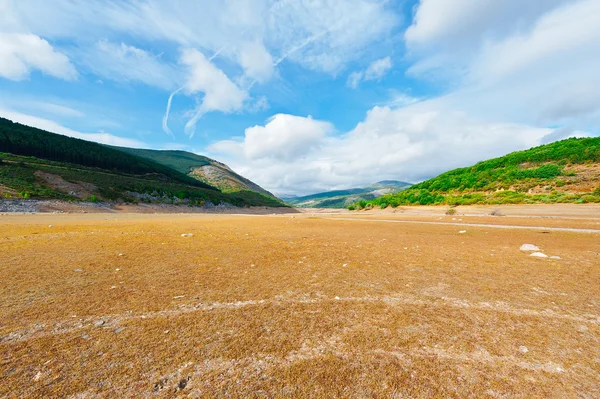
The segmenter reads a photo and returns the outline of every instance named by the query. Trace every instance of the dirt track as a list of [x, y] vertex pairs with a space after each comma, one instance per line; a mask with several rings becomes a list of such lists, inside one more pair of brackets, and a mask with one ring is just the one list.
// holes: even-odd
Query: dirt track
[[[138, 214], [0, 215], [0, 397], [71, 398], [118, 397], [430, 397], [591, 398], [600, 396], [600, 234], [551, 230], [547, 227], [600, 230], [599, 207], [503, 207], [504, 217], [488, 216], [489, 208], [458, 209], [457, 215], [447, 216], [442, 208], [413, 208], [374, 212], [314, 213], [264, 216], [238, 215], [142, 215]], [[562, 259], [536, 259], [518, 248], [525, 243], [535, 244], [548, 255]], [[531, 229], [493, 228], [474, 224], [537, 226]], [[373, 220], [403, 221], [399, 223], [380, 223]]]

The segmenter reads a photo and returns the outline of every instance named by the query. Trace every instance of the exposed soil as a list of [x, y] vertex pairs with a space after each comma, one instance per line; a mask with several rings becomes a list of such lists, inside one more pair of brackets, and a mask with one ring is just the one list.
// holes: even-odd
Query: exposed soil
[[[286, 215], [68, 214], [0, 214], [0, 398], [230, 397], [235, 398], [291, 397], [308, 398], [589, 398], [600, 397], [600, 228], [599, 205], [501, 206], [502, 216], [489, 216], [494, 207], [459, 207], [455, 215], [445, 215], [446, 207], [410, 207], [374, 212], [309, 212]], [[541, 252], [561, 259], [537, 258], [518, 249], [525, 243], [537, 245]], [[558, 231], [547, 227], [585, 228], [599, 232]]]
[[66, 181], [62, 177], [58, 175], [40, 171], [38, 170], [33, 174], [37, 177], [41, 179], [45, 182], [45, 185], [55, 190], [60, 191], [81, 199], [89, 198], [98, 188], [92, 184], [84, 182], [80, 182], [74, 183]]

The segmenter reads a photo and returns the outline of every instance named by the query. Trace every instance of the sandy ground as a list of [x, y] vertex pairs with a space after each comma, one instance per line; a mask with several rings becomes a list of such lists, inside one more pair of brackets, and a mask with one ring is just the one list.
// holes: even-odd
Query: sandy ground
[[[0, 214], [0, 398], [232, 397], [373, 398], [593, 398], [600, 397], [600, 219], [599, 206], [502, 206], [503, 216], [488, 216], [494, 207], [457, 208], [457, 215], [445, 216], [446, 208], [413, 208], [366, 212], [307, 211], [289, 215], [131, 214]], [[536, 244], [543, 253], [560, 259], [536, 258], [518, 249], [524, 243]]]

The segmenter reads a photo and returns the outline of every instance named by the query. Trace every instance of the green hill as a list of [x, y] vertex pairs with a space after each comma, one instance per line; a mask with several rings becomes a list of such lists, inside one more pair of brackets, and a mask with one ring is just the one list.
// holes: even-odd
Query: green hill
[[385, 194], [398, 192], [410, 186], [410, 183], [391, 180], [379, 182], [364, 188], [355, 188], [343, 190], [336, 190], [299, 197], [287, 198], [285, 202], [296, 207], [303, 208], [344, 208], [356, 202], [361, 201], [372, 200]]
[[275, 198], [275, 196], [255, 183], [231, 170], [228, 166], [213, 159], [207, 157], [184, 151], [174, 150], [158, 150], [140, 149], [121, 147], [110, 147], [130, 154], [149, 159], [174, 169], [197, 180], [217, 188], [222, 191], [227, 192], [232, 192], [248, 190], [257, 192], [263, 195]]
[[248, 190], [241, 190], [234, 192], [223, 192], [214, 187], [160, 163], [103, 145], [48, 132], [16, 123], [0, 117], [0, 198], [50, 198], [68, 200], [119, 200], [127, 202], [144, 202], [202, 204], [208, 201], [216, 204], [223, 202], [238, 206], [284, 206], [279, 200]]
[[396, 194], [386, 195], [370, 201], [363, 201], [356, 204], [356, 208], [413, 205], [445, 204], [449, 205], [571, 202], [575, 203], [600, 202], [600, 138], [572, 138], [522, 151], [514, 152], [505, 156], [481, 162], [470, 167], [455, 169], [415, 185], [409, 189]]

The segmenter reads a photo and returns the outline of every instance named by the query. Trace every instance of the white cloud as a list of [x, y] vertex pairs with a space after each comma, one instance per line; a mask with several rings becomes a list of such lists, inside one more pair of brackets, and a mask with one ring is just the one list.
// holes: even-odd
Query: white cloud
[[392, 67], [392, 63], [389, 56], [374, 61], [363, 71], [352, 72], [349, 76], [347, 81], [347, 85], [352, 88], [356, 89], [362, 80], [363, 81], [380, 80]]
[[78, 73], [65, 55], [57, 51], [45, 40], [33, 34], [9, 33], [0, 33], [0, 76], [12, 80], [23, 80], [29, 77], [31, 70], [35, 69], [39, 70], [45, 74], [66, 80], [75, 80]]
[[181, 78], [181, 72], [177, 67], [162, 60], [161, 56], [152, 54], [139, 48], [122, 43], [113, 43], [106, 40], [102, 40], [89, 47], [75, 51], [77, 62], [98, 76], [118, 82], [138, 82], [169, 90], [175, 88]]
[[13, 121], [29, 126], [34, 127], [58, 134], [81, 139], [110, 145], [143, 148], [147, 148], [146, 144], [137, 140], [116, 136], [105, 132], [91, 133], [84, 133], [70, 129], [50, 120], [5, 109], [0, 108], [0, 116]]
[[415, 104], [404, 108], [375, 107], [369, 111], [364, 121], [360, 123], [351, 131], [341, 136], [327, 135], [334, 128], [325, 122], [289, 115], [276, 115], [266, 125], [247, 129], [244, 140], [218, 142], [207, 148], [209, 152], [228, 162], [234, 169], [266, 188], [280, 192], [303, 194], [313, 192], [365, 185], [383, 179], [397, 179], [409, 181], [418, 181], [454, 167], [465, 166], [490, 157], [499, 156], [511, 151], [536, 145], [554, 130], [517, 124], [487, 122], [474, 119], [460, 112], [449, 110], [436, 110], [440, 104], [432, 102]]
[[246, 129], [243, 147], [246, 157], [250, 159], [273, 158], [283, 160], [294, 160], [305, 155], [312, 150], [325, 138], [327, 134], [333, 132], [333, 126], [326, 122], [314, 120], [311, 116], [302, 117], [284, 114], [277, 114], [269, 119], [265, 126], [256, 126]]
[[[227, 59], [238, 62], [249, 76], [258, 74], [261, 79], [268, 75], [268, 66], [265, 61], [270, 57], [278, 59], [284, 58], [314, 70], [336, 73], [349, 61], [359, 57], [363, 49], [389, 33], [398, 23], [398, 18], [386, 0], [338, 0], [301, 2], [288, 0], [270, 1], [265, 0], [245, 1], [203, 2], [201, 6], [193, 2], [178, 0], [167, 2], [156, 0], [108, 2], [97, 0], [91, 0], [81, 3], [65, 0], [46, 2], [35, 0], [20, 0], [10, 5], [12, 15], [28, 30], [42, 36], [56, 38], [91, 37], [100, 38], [120, 32], [148, 41], [171, 41], [182, 47], [202, 48], [207, 54], [218, 52]], [[261, 61], [249, 62], [245, 53], [260, 53]]]
[[185, 49], [182, 53], [180, 62], [190, 71], [184, 86], [184, 91], [189, 95], [200, 92], [204, 95], [193, 116], [186, 124], [186, 133], [193, 137], [195, 125], [201, 116], [207, 112], [218, 111], [228, 113], [240, 110], [243, 106], [244, 102], [248, 97], [248, 94], [232, 82], [223, 71], [219, 69], [213, 64], [200, 52], [194, 49]]
[[273, 75], [274, 67], [273, 60], [271, 55], [259, 41], [243, 43], [238, 51], [238, 56], [240, 64], [244, 69], [246, 75], [260, 83], [266, 82]]

